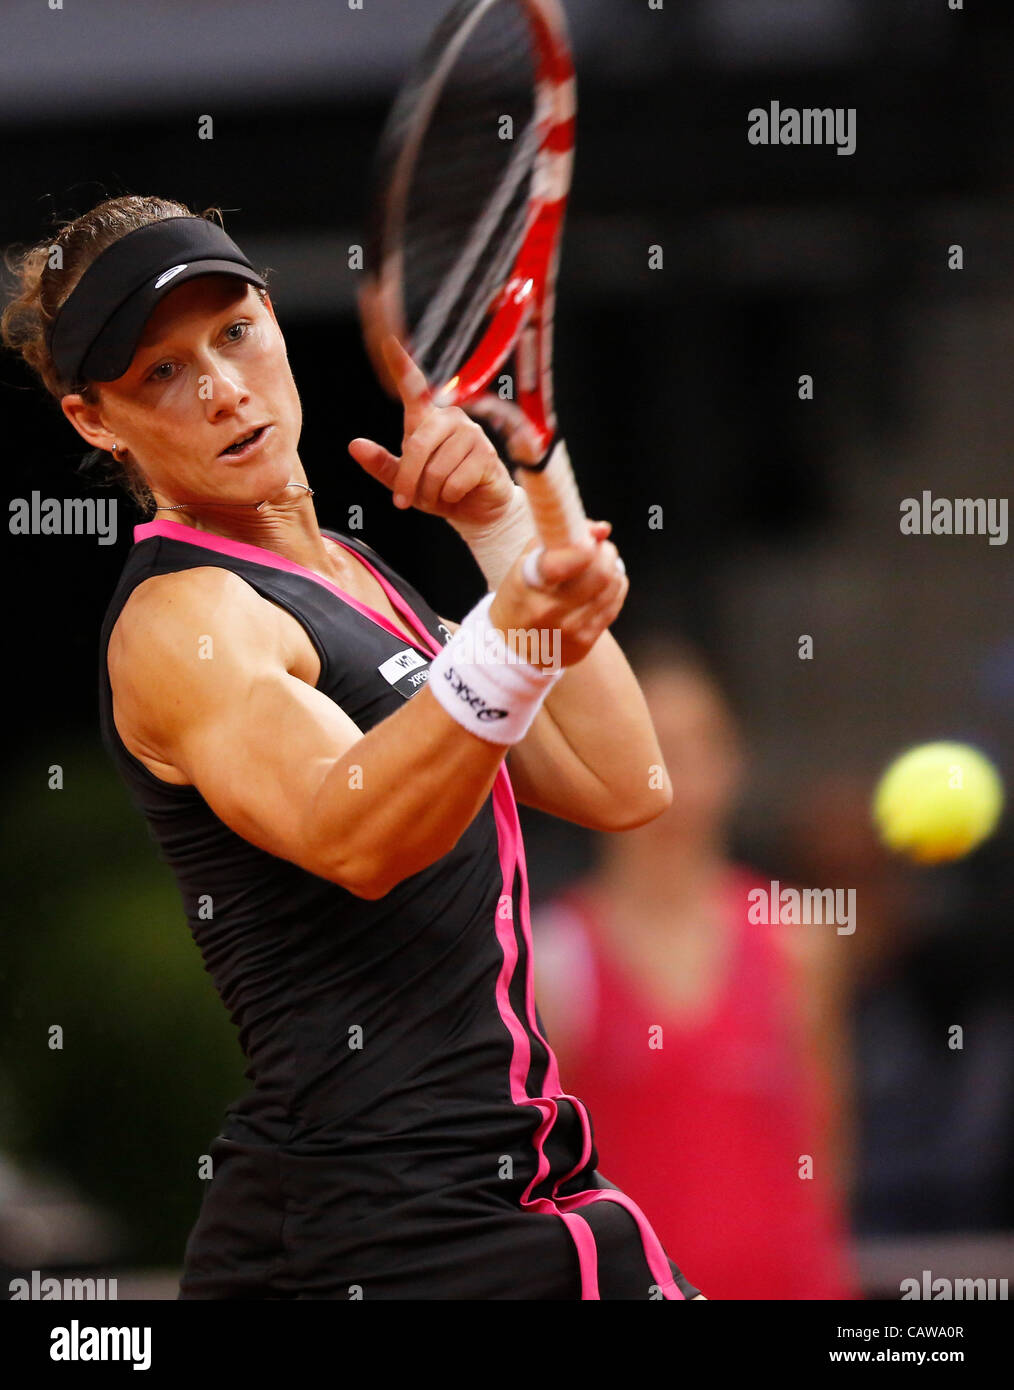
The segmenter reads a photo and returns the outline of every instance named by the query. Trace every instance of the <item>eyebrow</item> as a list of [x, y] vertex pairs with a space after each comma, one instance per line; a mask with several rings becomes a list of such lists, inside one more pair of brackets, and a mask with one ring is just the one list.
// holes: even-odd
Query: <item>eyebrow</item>
[[[139, 352], [157, 348], [170, 336], [173, 330], [171, 328], [162, 331], [158, 336], [151, 336], [147, 333], [143, 333], [137, 344], [136, 351]], [[235, 312], [246, 299], [245, 294], [233, 297], [230, 302], [212, 316], [216, 319]]]

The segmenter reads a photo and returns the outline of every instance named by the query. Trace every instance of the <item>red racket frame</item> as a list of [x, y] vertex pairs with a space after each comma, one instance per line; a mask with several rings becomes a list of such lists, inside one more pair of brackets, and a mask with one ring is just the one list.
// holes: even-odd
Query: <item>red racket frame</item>
[[[526, 228], [512, 268], [498, 296], [492, 318], [473, 353], [448, 382], [432, 383], [437, 404], [461, 407], [489, 422], [503, 434], [511, 461], [519, 467], [541, 538], [548, 544], [561, 545], [587, 537], [587, 523], [563, 439], [557, 438], [552, 377], [552, 351], [556, 277], [575, 146], [576, 118], [576, 79], [564, 12], [558, 0], [519, 0], [528, 21], [535, 61], [535, 116], [539, 131]], [[408, 346], [398, 276], [398, 257], [381, 267], [372, 310]], [[504, 400], [486, 387], [515, 348], [517, 365], [517, 401]], [[367, 337], [375, 364], [379, 361], [374, 323]], [[416, 148], [425, 128], [423, 123], [405, 149]], [[463, 14], [463, 22], [476, 17], [476, 5]], [[431, 111], [433, 96], [425, 98]]]

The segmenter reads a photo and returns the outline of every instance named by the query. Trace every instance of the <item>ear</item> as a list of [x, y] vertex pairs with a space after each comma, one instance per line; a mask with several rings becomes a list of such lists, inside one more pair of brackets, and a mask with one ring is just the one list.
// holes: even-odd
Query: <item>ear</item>
[[82, 438], [93, 447], [109, 452], [118, 441], [115, 435], [103, 424], [100, 408], [87, 402], [80, 393], [71, 393], [62, 397], [60, 401], [61, 410]]

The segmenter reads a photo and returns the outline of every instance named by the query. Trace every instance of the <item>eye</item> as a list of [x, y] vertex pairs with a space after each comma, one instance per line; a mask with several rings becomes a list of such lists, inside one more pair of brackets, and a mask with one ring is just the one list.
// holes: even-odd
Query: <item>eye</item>
[[[244, 320], [238, 320], [229, 325], [223, 332], [230, 343], [239, 343], [246, 337], [251, 326], [250, 321]], [[148, 375], [147, 380], [162, 383], [170, 382], [175, 374], [174, 365], [170, 360], [157, 364]]]

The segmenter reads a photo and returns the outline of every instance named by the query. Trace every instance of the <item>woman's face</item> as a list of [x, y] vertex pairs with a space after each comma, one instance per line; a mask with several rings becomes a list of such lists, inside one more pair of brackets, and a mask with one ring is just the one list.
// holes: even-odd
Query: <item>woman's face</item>
[[[65, 415], [95, 448], [127, 450], [153, 490], [174, 500], [250, 502], [274, 495], [299, 471], [297, 448], [303, 418], [282, 335], [269, 300], [263, 302], [254, 287], [229, 276], [209, 275], [190, 280], [165, 296], [151, 314], [128, 371], [115, 381], [97, 384], [98, 406], [90, 406], [79, 394], [62, 397]], [[259, 425], [270, 425], [257, 449], [246, 459], [233, 459], [221, 451]]]

